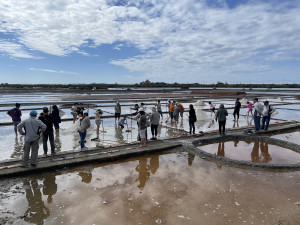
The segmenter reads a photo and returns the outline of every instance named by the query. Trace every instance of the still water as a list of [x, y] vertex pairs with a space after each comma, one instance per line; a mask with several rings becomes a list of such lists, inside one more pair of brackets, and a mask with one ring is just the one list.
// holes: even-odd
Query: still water
[[6, 224], [100, 224], [196, 224], [276, 224], [280, 220], [285, 219], [286, 215], [298, 207], [293, 203], [299, 200], [300, 172], [280, 173], [272, 173], [237, 169], [224, 166], [219, 168], [216, 163], [206, 161], [181, 149], [176, 149], [162, 154], [147, 155], [113, 163], [96, 164], [44, 173], [11, 179], [0, 179], [0, 224]]

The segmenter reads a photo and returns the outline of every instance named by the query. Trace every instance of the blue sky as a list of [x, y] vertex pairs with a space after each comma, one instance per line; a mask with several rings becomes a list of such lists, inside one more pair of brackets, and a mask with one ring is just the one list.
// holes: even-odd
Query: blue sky
[[242, 0], [238, 1], [230, 0], [148, 0], [141, 1], [89, 0], [8, 0], [0, 2], [0, 83], [137, 83], [147, 79], [154, 82], [209, 83], [223, 82], [234, 83], [300, 83], [300, 0], [264, 0]]

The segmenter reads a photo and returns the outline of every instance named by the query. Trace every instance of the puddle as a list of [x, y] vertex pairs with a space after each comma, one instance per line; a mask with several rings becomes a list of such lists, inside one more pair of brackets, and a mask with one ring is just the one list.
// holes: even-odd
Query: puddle
[[300, 145], [300, 130], [296, 130], [298, 131], [284, 133], [282, 134], [273, 135], [270, 137], [282, 140], [287, 141]]
[[289, 213], [289, 218], [293, 218], [289, 212], [298, 208], [294, 203], [298, 200], [300, 172], [284, 173], [262, 173], [258, 171], [241, 170], [224, 166], [220, 170], [215, 163], [205, 161], [194, 155], [179, 150], [167, 153], [148, 155], [129, 159], [110, 164], [98, 164], [44, 173], [0, 181], [0, 224], [9, 224], [185, 224], [189, 225], [196, 224], [221, 224], [275, 224]]
[[209, 153], [229, 158], [236, 160], [249, 161], [257, 163], [280, 164], [295, 164], [300, 162], [300, 154], [289, 149], [285, 148], [275, 145], [260, 141], [240, 141], [236, 140], [236, 141], [221, 142], [207, 145], [199, 146], [198, 148]]

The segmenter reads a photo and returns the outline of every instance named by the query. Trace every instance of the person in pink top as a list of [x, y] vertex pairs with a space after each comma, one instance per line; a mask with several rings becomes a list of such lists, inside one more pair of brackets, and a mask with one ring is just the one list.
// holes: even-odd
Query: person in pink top
[[249, 116], [249, 112], [251, 112], [251, 116], [253, 116], [252, 109], [253, 111], [253, 103], [250, 103], [249, 101], [247, 102], [248, 108], [247, 116]]

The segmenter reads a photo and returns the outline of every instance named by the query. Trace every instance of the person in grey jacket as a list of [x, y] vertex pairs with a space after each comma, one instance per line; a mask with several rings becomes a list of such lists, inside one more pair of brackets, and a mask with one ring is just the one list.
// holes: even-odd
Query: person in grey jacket
[[114, 105], [115, 113], [115, 124], [117, 120], [119, 121], [121, 114], [121, 106], [119, 101], [118, 100], [115, 106]]
[[176, 128], [178, 123], [180, 111], [180, 107], [177, 103], [174, 109], [174, 113], [173, 113], [175, 124], [175, 126]]
[[40, 133], [46, 130], [47, 126], [40, 120], [36, 119], [37, 115], [37, 112], [33, 109], [30, 113], [30, 117], [22, 122], [17, 126], [18, 130], [21, 135], [25, 135], [25, 142], [23, 150], [22, 162], [21, 166], [23, 167], [27, 167], [29, 160], [29, 156], [30, 150], [31, 148], [31, 153], [30, 162], [31, 166], [36, 167], [37, 163], [37, 160], [39, 145], [38, 141], [40, 136]]
[[84, 144], [85, 138], [86, 138], [87, 130], [90, 126], [91, 125], [90, 123], [90, 119], [88, 115], [88, 113], [84, 113], [83, 117], [80, 120], [80, 128], [79, 126], [78, 130], [80, 137], [80, 139], [81, 151], [85, 150], [89, 150], [88, 149]]
[[157, 130], [160, 120], [160, 114], [156, 109], [154, 106], [152, 109], [152, 112], [150, 116], [151, 128], [152, 136], [151, 140], [156, 140], [157, 138]]
[[[226, 120], [226, 116], [228, 116], [228, 112], [227, 111], [224, 107], [224, 104], [220, 104], [219, 109], [216, 114], [215, 118], [219, 123], [219, 131], [220, 135], [225, 135], [225, 130]], [[221, 128], [223, 128], [223, 132], [221, 132]]]

